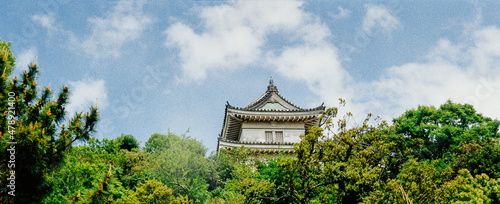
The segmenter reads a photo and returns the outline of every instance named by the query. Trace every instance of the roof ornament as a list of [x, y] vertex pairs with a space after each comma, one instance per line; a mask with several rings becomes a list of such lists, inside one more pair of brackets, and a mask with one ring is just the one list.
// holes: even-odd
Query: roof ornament
[[268, 88], [268, 90], [266, 91], [270, 92], [275, 91], [273, 92], [278, 92], [278, 90], [276, 86], [275, 87], [273, 80], [271, 75], [270, 80]]

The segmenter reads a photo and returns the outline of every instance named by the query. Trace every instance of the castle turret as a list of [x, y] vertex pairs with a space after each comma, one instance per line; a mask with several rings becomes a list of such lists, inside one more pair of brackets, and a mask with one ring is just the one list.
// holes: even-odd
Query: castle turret
[[293, 152], [293, 144], [300, 142], [300, 135], [304, 135], [310, 127], [319, 125], [320, 117], [325, 108], [323, 105], [309, 109], [304, 109], [292, 103], [280, 95], [277, 87], [271, 77], [269, 85], [265, 93], [243, 108], [231, 106], [228, 102], [225, 111], [225, 116], [222, 130], [218, 140], [218, 150], [222, 148], [229, 149], [236, 147], [245, 146], [256, 152], [272, 153], [283, 152]]

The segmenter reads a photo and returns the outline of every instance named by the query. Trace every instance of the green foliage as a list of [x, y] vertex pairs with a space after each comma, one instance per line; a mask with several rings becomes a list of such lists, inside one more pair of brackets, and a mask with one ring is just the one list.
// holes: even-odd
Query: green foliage
[[473, 177], [467, 169], [463, 169], [459, 171], [457, 177], [450, 167], [440, 172], [436, 166], [437, 161], [429, 162], [419, 162], [415, 159], [410, 159], [405, 165], [397, 180], [390, 179], [382, 190], [373, 191], [370, 196], [364, 197], [364, 203], [499, 203], [500, 179], [493, 179], [484, 174]]
[[[99, 180], [99, 184], [94, 188], [97, 189], [92, 192], [89, 192], [90, 196], [87, 200], [85, 198], [83, 203], [87, 203], [86, 202], [88, 199], [89, 203], [101, 204], [106, 203], [111, 203], [115, 198], [120, 197], [123, 193], [124, 189], [121, 187], [121, 183], [117, 182], [112, 176], [112, 167], [110, 163], [108, 172], [107, 172], [105, 177], [101, 180]], [[79, 201], [76, 198], [75, 201]], [[119, 196], [116, 195], [118, 194]]]
[[131, 190], [128, 190], [126, 194], [120, 198], [116, 200], [115, 204], [141, 204], [141, 203], [138, 198], [136, 192]]
[[410, 199], [417, 203], [435, 203], [440, 202], [441, 197], [439, 191], [440, 186], [446, 181], [451, 180], [453, 172], [449, 166], [444, 169], [440, 170], [440, 162], [436, 160], [431, 162], [427, 161], [419, 162], [415, 159], [411, 159], [404, 164], [401, 172], [398, 176], [398, 181], [402, 182], [401, 186], [405, 189]]
[[286, 203], [282, 197], [284, 197], [283, 193], [276, 183], [280, 185], [282, 180], [272, 179], [281, 176], [273, 174], [281, 170], [277, 167], [278, 159], [264, 160], [251, 152], [249, 148], [239, 147], [230, 150], [222, 149], [216, 154], [209, 157], [211, 169], [210, 178], [206, 181], [213, 186], [211, 193], [212, 198], [206, 202], [209, 203]]
[[232, 173], [234, 170], [234, 157], [228, 153], [226, 149], [221, 149], [216, 154], [212, 153], [208, 158], [208, 171], [207, 182], [209, 185], [207, 190], [212, 191], [212, 194], [216, 194], [220, 193], [220, 189], [224, 188], [225, 181], [232, 178]]
[[[65, 203], [74, 199], [80, 202], [92, 200], [91, 194], [95, 196], [94, 200], [98, 199], [105, 200], [113, 200], [121, 197], [126, 192], [119, 175], [123, 175], [123, 164], [127, 159], [125, 150], [117, 154], [110, 153], [104, 150], [108, 144], [92, 138], [88, 141], [89, 146], [83, 146], [72, 148], [63, 161], [60, 168], [53, 172], [49, 177], [52, 189], [51, 193], [44, 199], [43, 203], [53, 203], [57, 201]], [[104, 190], [99, 190], [102, 184]], [[97, 197], [95, 193], [99, 193]]]
[[[68, 101], [69, 91], [68, 87], [63, 87], [54, 99], [52, 95], [53, 91], [48, 87], [39, 91], [36, 80], [39, 69], [36, 63], [28, 66], [28, 70], [21, 74], [19, 80], [16, 75], [12, 78], [8, 77], [14, 64], [14, 59], [8, 50], [9, 44], [1, 42], [3, 56], [0, 59], [2, 74], [0, 78], [0, 140], [2, 144], [9, 142], [16, 142], [15, 145], [0, 145], [0, 152], [7, 152], [7, 149], [15, 147], [15, 167], [10, 169], [7, 165], [10, 159], [10, 154], [1, 154], [0, 186], [5, 186], [11, 170], [15, 170], [16, 180], [16, 202], [23, 203], [38, 203], [50, 189], [50, 185], [46, 181], [48, 175], [58, 166], [66, 152], [75, 141], [87, 141], [94, 131], [94, 127], [98, 120], [97, 108], [92, 106], [86, 114], [80, 112], [75, 114], [71, 121], [66, 121], [64, 107]], [[14, 201], [14, 197], [7, 197], [7, 188], [0, 188], [0, 202], [7, 203]], [[11, 134], [15, 138], [10, 138]]]
[[245, 196], [240, 194], [236, 192], [230, 191], [226, 191], [223, 196], [224, 200], [220, 203], [235, 204], [240, 204], [245, 203], [246, 199], [246, 197]]
[[466, 168], [473, 174], [471, 175], [485, 174], [493, 178], [500, 178], [500, 145], [492, 141], [487, 142], [478, 142], [464, 143], [460, 145], [458, 149], [454, 154], [455, 159], [453, 165], [455, 170]]
[[274, 183], [269, 180], [262, 177], [255, 167], [250, 161], [248, 165], [246, 162], [235, 165], [235, 169], [232, 173], [233, 178], [226, 181], [226, 185], [222, 194], [222, 195], [226, 200], [232, 198], [230, 197], [235, 197], [244, 201], [244, 203], [269, 203], [277, 199], [274, 197], [276, 192]]
[[279, 164], [281, 160], [289, 158], [288, 156], [277, 156], [279, 157], [269, 159], [262, 163], [257, 166], [258, 171], [257, 178], [262, 179], [268, 180], [273, 183], [276, 187], [276, 192], [274, 196], [274, 203], [291, 203], [291, 197], [287, 194], [286, 189], [282, 186], [285, 182], [284, 177], [285, 179], [286, 174], [284, 173], [282, 168], [280, 168]]
[[128, 151], [124, 152], [125, 154], [125, 158], [126, 159], [122, 160], [121, 166], [123, 171], [122, 175], [120, 179], [122, 182], [124, 187], [128, 189], [135, 189], [135, 188], [139, 182], [145, 180], [147, 177], [147, 172], [150, 161], [149, 158], [149, 153], [135, 149], [138, 151]]
[[198, 141], [192, 138], [186, 136], [186, 133], [179, 136], [170, 132], [166, 135], [157, 133], [152, 134], [148, 140], [145, 144], [145, 151], [152, 153], [158, 153], [180, 144], [190, 151], [199, 154], [206, 154], [207, 149]]
[[244, 147], [236, 148], [231, 150], [223, 149], [220, 150], [215, 154], [210, 155], [208, 159], [209, 172], [208, 173], [207, 182], [209, 185], [208, 189], [214, 193], [217, 193], [221, 190], [215, 190], [218, 189], [224, 188], [225, 182], [233, 178], [234, 171], [236, 170], [237, 166], [244, 164], [249, 161], [251, 153], [249, 149]]
[[157, 153], [162, 152], [160, 151], [170, 148], [173, 142], [174, 143], [179, 142], [180, 138], [173, 134], [169, 132], [167, 135], [156, 133], [152, 134], [148, 140], [145, 144], [145, 151], [149, 153]]
[[303, 203], [315, 202], [326, 203], [342, 203], [359, 202], [363, 196], [378, 186], [383, 173], [385, 164], [391, 153], [392, 143], [387, 143], [386, 123], [382, 122], [377, 126], [368, 125], [369, 118], [359, 127], [348, 128], [347, 124], [350, 114], [339, 120], [337, 132], [333, 131], [332, 119], [337, 115], [337, 108], [327, 110], [322, 120], [328, 133], [324, 133], [322, 128], [312, 127], [299, 144], [295, 146], [296, 158], [283, 159], [278, 166], [283, 168], [285, 182], [283, 186], [287, 189], [287, 193], [291, 195], [295, 203]]
[[486, 174], [476, 175], [474, 178], [467, 169], [463, 169], [458, 172], [458, 176], [454, 179], [444, 184], [441, 190], [441, 194], [444, 200], [448, 203], [500, 203], [500, 179], [495, 179], [489, 178]]
[[146, 143], [145, 148], [147, 152], [151, 153], [151, 158], [153, 162], [150, 163], [151, 169], [149, 175], [167, 185], [168, 187], [173, 189], [173, 194], [186, 196], [197, 202], [204, 202], [208, 197], [208, 184], [205, 182], [209, 172], [206, 157], [205, 159], [206, 149], [199, 141], [184, 135], [178, 136], [170, 132], [166, 135], [155, 133], [149, 139]]
[[139, 143], [136, 138], [129, 134], [124, 135], [123, 133], [121, 136], [116, 138], [117, 144], [119, 148], [120, 149], [124, 149], [130, 151], [134, 148], [139, 148]]
[[156, 180], [147, 180], [143, 183], [139, 183], [137, 188], [135, 192], [131, 191], [128, 192], [127, 195], [117, 200], [116, 204], [133, 204], [137, 203], [158, 204], [164, 204], [173, 203], [172, 189], [170, 189], [160, 182]]
[[[401, 116], [393, 120], [396, 133], [400, 135], [400, 141], [404, 143], [399, 147], [410, 148], [413, 154], [421, 159], [436, 159], [451, 155], [455, 151], [457, 151], [459, 146], [464, 143], [489, 141], [494, 138], [500, 138], [499, 131], [500, 121], [485, 117], [481, 114], [477, 113], [471, 105], [465, 104], [458, 104], [448, 101], [437, 109], [432, 106], [420, 106], [416, 109], [408, 110]], [[419, 145], [420, 140], [424, 145]]]
[[11, 42], [7, 42], [2, 40], [0, 40], [0, 58], [1, 58], [0, 62], [0, 66], [2, 73], [2, 79], [3, 77], [7, 78], [11, 73], [12, 72], [15, 65], [15, 58], [12, 54], [10, 50]]

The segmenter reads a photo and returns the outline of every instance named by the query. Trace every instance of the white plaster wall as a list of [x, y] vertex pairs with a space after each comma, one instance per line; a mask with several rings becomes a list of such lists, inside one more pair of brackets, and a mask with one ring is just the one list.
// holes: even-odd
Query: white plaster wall
[[277, 131], [283, 131], [283, 142], [289, 142], [296, 143], [301, 141], [299, 136], [305, 133], [304, 123], [278, 122], [244, 122], [242, 125], [240, 141], [245, 142], [266, 142], [265, 137], [265, 131], [273, 131], [273, 138], [276, 142], [275, 133]]

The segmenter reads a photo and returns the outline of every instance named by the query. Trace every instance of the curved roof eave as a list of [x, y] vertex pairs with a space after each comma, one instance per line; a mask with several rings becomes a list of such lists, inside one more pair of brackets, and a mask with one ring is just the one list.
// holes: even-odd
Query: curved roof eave
[[317, 107], [309, 109], [291, 109], [293, 110], [287, 109], [289, 110], [283, 109], [254, 109], [256, 110], [251, 109], [241, 108], [232, 106], [228, 104], [226, 108], [227, 108], [227, 112], [237, 112], [243, 114], [266, 114], [264, 113], [273, 114], [298, 114], [302, 115], [307, 114], [321, 114], [325, 110], [325, 106], [323, 104]]

